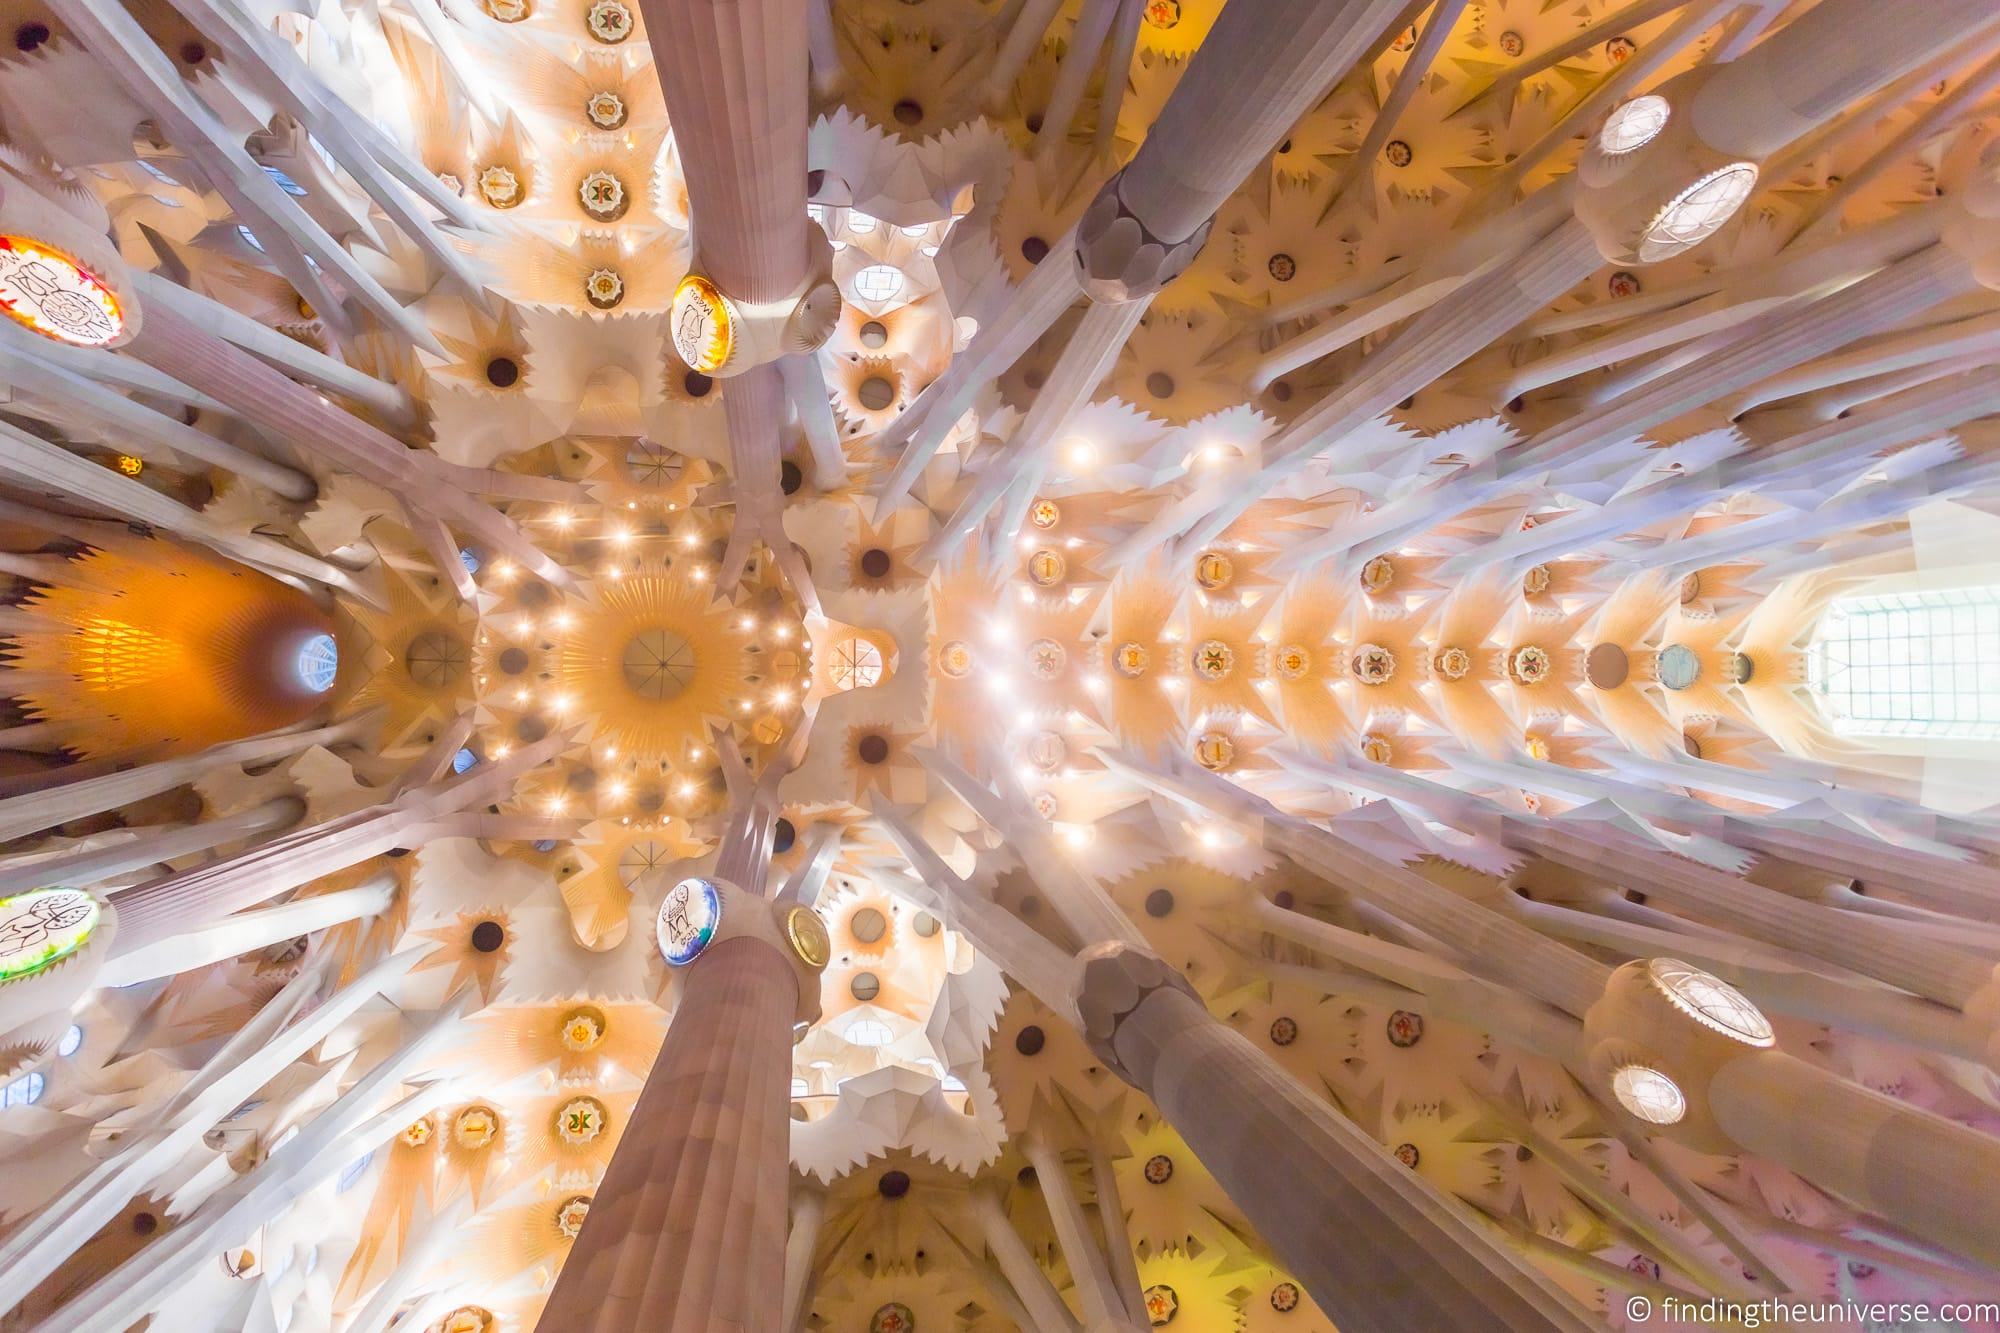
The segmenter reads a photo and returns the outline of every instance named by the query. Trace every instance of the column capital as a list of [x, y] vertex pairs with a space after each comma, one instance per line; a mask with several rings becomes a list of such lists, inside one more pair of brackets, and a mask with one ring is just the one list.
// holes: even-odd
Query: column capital
[[1119, 304], [1150, 298], [1191, 266], [1208, 239], [1214, 220], [1212, 216], [1184, 238], [1160, 237], [1133, 209], [1123, 195], [1124, 168], [1104, 184], [1077, 224], [1075, 249], [1080, 287], [1094, 303]]
[[[1151, 1068], [1130, 1068], [1117, 1047], [1117, 1038], [1126, 1020], [1154, 995], [1163, 991], [1180, 992], [1199, 1005], [1200, 999], [1182, 975], [1153, 952], [1121, 941], [1104, 941], [1079, 954], [1081, 968], [1076, 988], [1077, 1004], [1087, 1042], [1109, 1068], [1140, 1088], [1150, 1085]], [[1152, 1056], [1145, 1055], [1142, 1062], [1150, 1066]]]

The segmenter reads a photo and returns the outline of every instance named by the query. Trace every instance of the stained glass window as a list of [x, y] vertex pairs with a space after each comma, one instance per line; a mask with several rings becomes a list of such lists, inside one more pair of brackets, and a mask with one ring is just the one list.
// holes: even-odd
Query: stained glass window
[[301, 647], [296, 660], [296, 668], [299, 679], [309, 689], [316, 693], [323, 693], [334, 685], [338, 668], [338, 649], [332, 634], [321, 633], [308, 638]]
[[1849, 734], [1983, 740], [2000, 739], [2000, 587], [1967, 588], [1842, 598], [1835, 601], [1822, 620], [1807, 658], [1809, 687], [1837, 731]]

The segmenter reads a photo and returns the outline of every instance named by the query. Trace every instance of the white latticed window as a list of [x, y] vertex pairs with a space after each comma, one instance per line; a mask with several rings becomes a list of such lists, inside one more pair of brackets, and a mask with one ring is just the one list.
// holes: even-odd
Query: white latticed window
[[904, 280], [901, 271], [892, 265], [878, 264], [863, 268], [854, 275], [853, 284], [856, 295], [862, 299], [873, 302], [879, 302], [891, 299], [903, 288]]
[[1666, 205], [1644, 231], [1637, 255], [1642, 262], [1655, 262], [1692, 247], [1721, 228], [1749, 196], [1758, 178], [1758, 168], [1750, 162], [1738, 162], [1717, 169], [1689, 186]]
[[844, 639], [835, 646], [831, 668], [832, 679], [836, 688], [843, 691], [874, 686], [880, 682], [884, 667], [882, 655], [872, 642], [857, 636]]
[[1982, 740], [2000, 739], [2000, 588], [1978, 587], [1836, 599], [1822, 620], [1808, 657], [1809, 687], [1838, 732], [1852, 734]]

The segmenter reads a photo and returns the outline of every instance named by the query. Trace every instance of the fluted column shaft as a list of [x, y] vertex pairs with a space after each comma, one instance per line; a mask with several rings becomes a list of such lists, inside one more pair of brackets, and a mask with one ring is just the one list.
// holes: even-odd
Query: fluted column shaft
[[1419, 1174], [1402, 1166], [1358, 1126], [1288, 1076], [1239, 1033], [1212, 1017], [1196, 998], [1176, 986], [1153, 989], [1119, 1023], [1112, 1045], [1129, 1081], [1146, 1093], [1342, 1333], [1401, 1333], [1413, 1329], [1586, 1330], [1593, 1323], [1555, 1284], [1495, 1245]]
[[788, 1223], [790, 1037], [799, 984], [793, 965], [774, 945], [752, 937], [731, 937], [713, 945], [687, 969], [685, 994], [577, 1240], [537, 1327], [548, 1333], [781, 1333]]
[[[184, 825], [142, 827], [105, 845], [74, 848], [54, 855], [9, 858], [0, 867], [0, 896], [51, 883], [91, 888], [111, 878], [292, 823], [304, 812], [304, 804], [295, 797], [278, 797], [224, 818]], [[117, 886], [105, 891], [115, 895]]]
[[805, 0], [642, 0], [641, 8], [687, 185], [699, 266], [730, 298], [751, 302], [775, 301], [796, 292], [807, 274], [806, 141], [808, 122], [808, 18]]
[[2000, 1265], [2000, 1227], [1996, 1227], [1991, 1182], [2000, 1176], [2000, 1140], [1858, 1085], [1776, 1050], [1747, 1054], [1720, 1067], [1709, 1087], [1708, 1104], [1722, 1128], [1743, 1149], [1785, 1165], [1807, 1179], [1893, 1221], [1925, 1240], [1991, 1267]]

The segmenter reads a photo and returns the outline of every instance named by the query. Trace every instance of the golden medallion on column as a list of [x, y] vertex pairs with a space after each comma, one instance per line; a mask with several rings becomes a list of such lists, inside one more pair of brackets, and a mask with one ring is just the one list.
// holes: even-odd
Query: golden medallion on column
[[792, 907], [784, 917], [784, 927], [787, 938], [800, 959], [807, 967], [816, 971], [824, 968], [830, 959], [830, 936], [824, 923], [815, 910], [801, 905]]
[[729, 304], [715, 284], [701, 275], [690, 273], [678, 285], [671, 305], [670, 328], [676, 352], [691, 369], [706, 374], [719, 370], [728, 362], [735, 346], [735, 318]]

